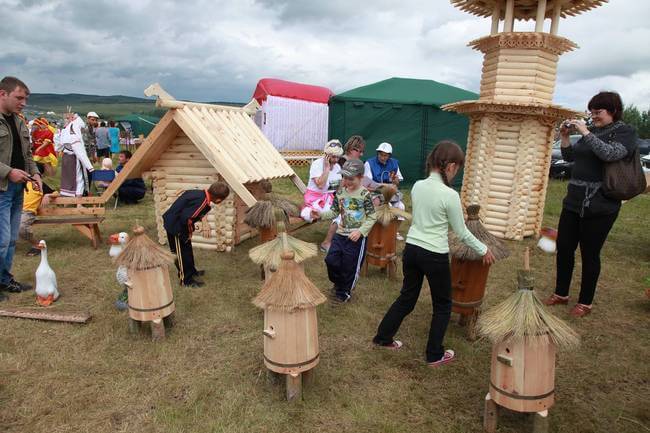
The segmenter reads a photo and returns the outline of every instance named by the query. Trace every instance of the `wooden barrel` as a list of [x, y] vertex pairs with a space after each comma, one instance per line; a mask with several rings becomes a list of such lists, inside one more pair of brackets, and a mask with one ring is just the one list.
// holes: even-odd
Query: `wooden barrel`
[[384, 268], [396, 260], [396, 239], [399, 221], [394, 219], [386, 227], [378, 223], [374, 225], [369, 234], [366, 243], [367, 247], [366, 256], [366, 260], [368, 264]]
[[489, 271], [489, 265], [484, 265], [482, 261], [474, 260], [462, 260], [452, 257], [451, 264], [452, 296], [452, 311], [460, 314], [467, 315], [474, 313], [481, 305], [485, 294], [485, 289]]
[[493, 346], [491, 366], [490, 387], [490, 396], [499, 405], [518, 412], [538, 412], [546, 410], [552, 406], [554, 401], [555, 346], [547, 335], [526, 337], [518, 341], [508, 340]]
[[296, 309], [292, 312], [265, 309], [264, 322], [264, 358], [267, 368], [280, 374], [296, 374], [311, 369], [319, 363], [319, 350], [316, 308]]
[[128, 287], [128, 295], [129, 315], [132, 319], [140, 321], [150, 321], [166, 317], [175, 311], [175, 307], [167, 265], [146, 270], [129, 270], [128, 272], [130, 283]]

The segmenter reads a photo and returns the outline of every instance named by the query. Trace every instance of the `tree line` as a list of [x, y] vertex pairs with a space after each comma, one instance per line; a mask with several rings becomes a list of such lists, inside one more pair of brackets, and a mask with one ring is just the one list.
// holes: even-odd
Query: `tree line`
[[637, 131], [639, 138], [650, 138], [650, 109], [644, 111], [640, 110], [634, 105], [625, 106], [623, 113], [623, 121], [628, 124], [634, 127]]

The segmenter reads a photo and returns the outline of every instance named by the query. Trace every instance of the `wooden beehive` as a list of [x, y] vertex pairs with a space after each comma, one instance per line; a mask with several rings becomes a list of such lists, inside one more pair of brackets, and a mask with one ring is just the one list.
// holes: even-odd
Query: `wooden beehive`
[[129, 317], [134, 320], [142, 322], [149, 321], [156, 321], [164, 318], [172, 314], [175, 310], [174, 300], [167, 266], [160, 266], [145, 270], [137, 270], [131, 269], [127, 272], [129, 276], [128, 295]]
[[318, 329], [316, 307], [297, 309], [290, 312], [270, 309], [265, 309], [264, 316], [264, 362], [268, 369], [283, 374], [297, 374], [311, 369], [317, 365], [319, 361]]
[[464, 315], [470, 315], [475, 313], [482, 304], [485, 293], [486, 285], [490, 267], [489, 265], [484, 265], [482, 261], [470, 260], [462, 260], [452, 257], [451, 264], [452, 298], [452, 311]]
[[555, 358], [556, 348], [547, 334], [539, 336], [529, 336], [516, 340], [507, 340], [493, 346], [490, 379], [490, 396], [498, 405], [519, 412], [540, 412], [546, 410], [552, 406], [554, 401]]
[[397, 258], [396, 251], [396, 239], [398, 228], [400, 221], [394, 219], [387, 225], [375, 224], [368, 235], [366, 242], [366, 255], [362, 270], [363, 275], [367, 274], [368, 265], [376, 266], [387, 271], [387, 275], [392, 279], [396, 274], [396, 262]]

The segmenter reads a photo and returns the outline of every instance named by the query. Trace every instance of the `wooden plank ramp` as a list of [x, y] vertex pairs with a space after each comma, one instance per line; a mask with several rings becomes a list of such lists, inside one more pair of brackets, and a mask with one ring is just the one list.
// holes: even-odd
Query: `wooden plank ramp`
[[52, 321], [85, 324], [89, 322], [93, 316], [88, 312], [53, 311], [45, 311], [41, 309], [21, 308], [0, 308], [0, 317], [24, 318], [28, 319]]

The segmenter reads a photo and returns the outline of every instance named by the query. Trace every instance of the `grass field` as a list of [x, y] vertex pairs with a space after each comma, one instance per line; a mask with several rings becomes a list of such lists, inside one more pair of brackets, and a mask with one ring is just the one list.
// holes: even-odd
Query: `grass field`
[[[453, 316], [445, 344], [457, 351], [458, 362], [435, 370], [424, 366], [424, 350], [431, 311], [429, 291], [424, 289], [414, 312], [404, 322], [398, 336], [406, 345], [398, 352], [374, 349], [370, 343], [380, 319], [399, 291], [400, 282], [388, 282], [375, 268], [360, 281], [351, 304], [335, 308], [327, 304], [319, 307], [321, 358], [313, 385], [305, 389], [304, 400], [292, 405], [283, 400], [283, 387], [269, 382], [262, 360], [262, 313], [250, 303], [261, 286], [258, 268], [247, 259], [247, 250], [258, 243], [256, 238], [240, 245], [233, 254], [196, 251], [197, 265], [207, 271], [205, 288], [193, 289], [175, 287], [177, 324], [166, 340], [155, 344], [146, 338], [128, 335], [126, 314], [115, 311], [112, 304], [119, 291], [107, 246], [94, 251], [86, 240], [68, 226], [54, 229], [37, 228], [37, 236], [47, 239], [52, 268], [56, 271], [62, 296], [52, 310], [89, 310], [94, 317], [87, 326], [0, 318], [0, 432], [127, 432], [481, 432], [483, 401], [488, 386], [490, 345], [487, 341], [469, 342]], [[634, 433], [650, 431], [650, 341], [648, 337], [650, 302], [643, 294], [650, 271], [650, 194], [626, 203], [603, 251], [603, 267], [592, 315], [580, 320], [569, 318], [567, 306], [553, 310], [583, 337], [580, 349], [558, 354], [555, 404], [550, 411], [551, 432], [599, 432]], [[487, 305], [498, 303], [515, 288], [515, 276], [524, 247], [534, 245], [533, 240], [509, 243], [513, 256], [493, 266], [488, 283]], [[110, 233], [129, 229], [137, 221], [155, 238], [154, 215], [150, 196], [141, 205], [111, 208], [102, 229], [105, 237]], [[554, 258], [534, 249], [531, 260], [539, 296], [551, 294], [555, 275]], [[556, 226], [566, 183], [552, 180], [547, 200], [545, 225]], [[26, 244], [19, 244], [13, 270], [19, 280], [32, 280], [39, 258], [25, 258]], [[500, 417], [499, 432], [531, 432], [530, 418], [508, 411]], [[322, 255], [305, 263], [306, 274], [323, 290], [329, 288]], [[299, 238], [317, 243], [326, 234], [325, 222], [298, 231]], [[34, 293], [14, 294], [3, 306], [34, 306]], [[574, 278], [572, 297], [576, 297], [579, 278]]]

